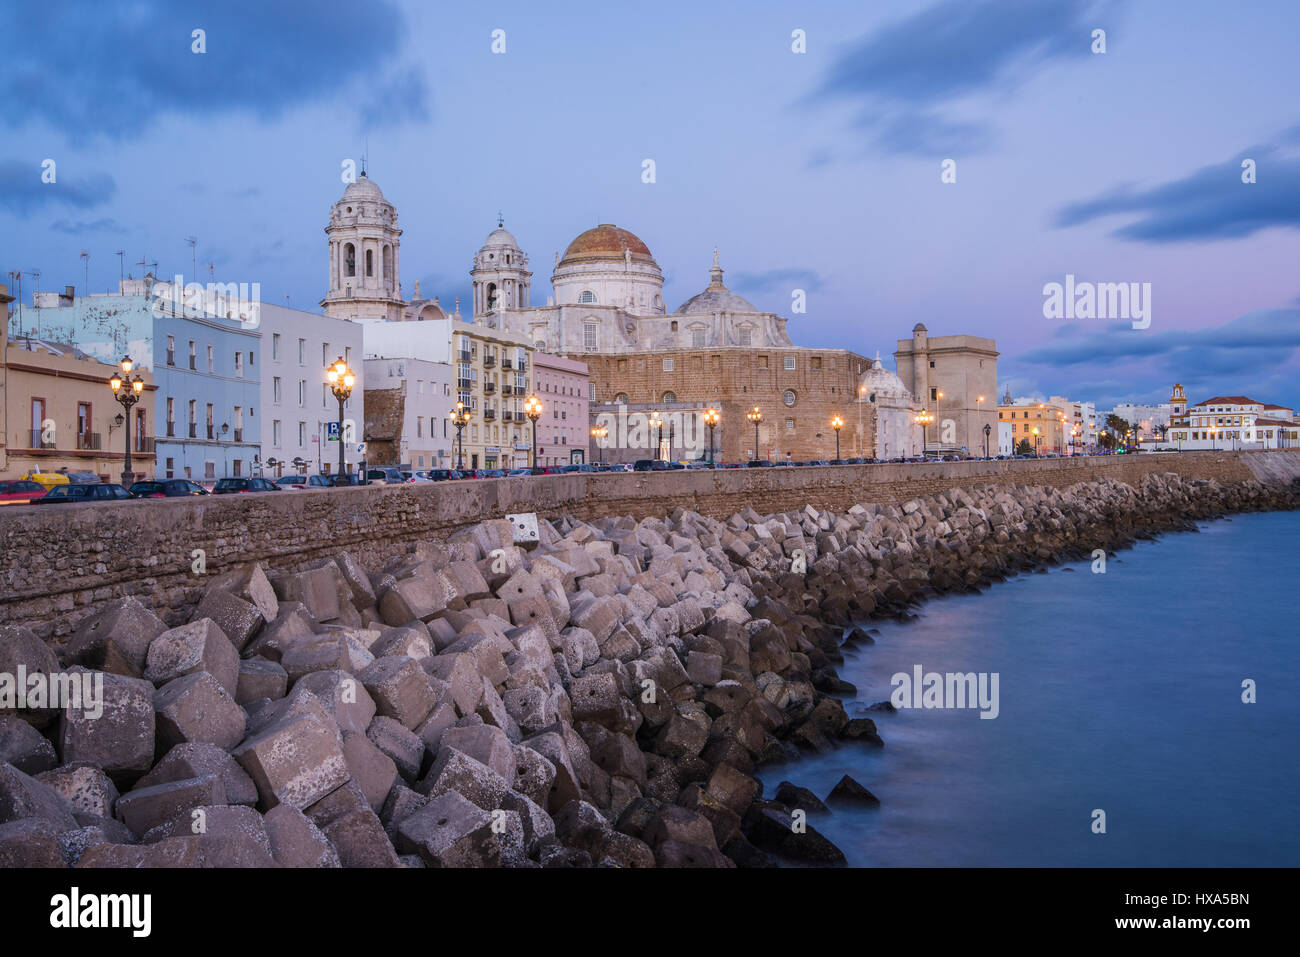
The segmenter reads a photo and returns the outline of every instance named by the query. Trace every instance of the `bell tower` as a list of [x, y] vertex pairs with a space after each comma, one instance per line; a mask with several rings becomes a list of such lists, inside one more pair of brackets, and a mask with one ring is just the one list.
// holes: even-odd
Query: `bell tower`
[[529, 307], [531, 274], [527, 255], [522, 251], [513, 235], [504, 228], [503, 219], [499, 214], [497, 228], [491, 232], [474, 258], [470, 273], [473, 284], [473, 301], [472, 316], [476, 320], [490, 316], [489, 323], [494, 323], [501, 309], [517, 310]]
[[341, 199], [332, 206], [329, 225], [325, 228], [329, 249], [329, 289], [320, 304], [330, 317], [367, 321], [400, 319], [405, 304], [401, 295], [399, 264], [400, 234], [395, 207], [385, 199], [380, 189], [367, 175], [363, 168], [358, 178], [347, 186]]

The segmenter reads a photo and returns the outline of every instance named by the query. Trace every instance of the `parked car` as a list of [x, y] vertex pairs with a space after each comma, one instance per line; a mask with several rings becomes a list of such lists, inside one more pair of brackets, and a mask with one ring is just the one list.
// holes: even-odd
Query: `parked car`
[[502, 469], [493, 468], [489, 469], [478, 469], [475, 474], [477, 478], [495, 478], [506, 477], [506, 472]]
[[19, 479], [0, 482], [0, 505], [26, 504], [46, 494], [46, 487], [35, 481]]
[[275, 484], [285, 489], [302, 489], [308, 487], [308, 477], [304, 475], [292, 475], [290, 476], [284, 476], [276, 480]]
[[753, 468], [758, 467], [773, 467], [773, 462], [769, 460], [751, 460], [747, 463], [747, 467]]
[[526, 468], [518, 468], [512, 469], [507, 472], [507, 477], [524, 476], [532, 474], [530, 469], [525, 467]]
[[204, 487], [192, 481], [185, 479], [168, 479], [164, 480], [148, 480], [134, 483], [129, 490], [132, 497], [139, 498], [156, 498], [198, 496], [210, 494]]
[[39, 499], [34, 500], [34, 504], [63, 504], [81, 502], [93, 502], [126, 499], [132, 498], [131, 492], [119, 484], [109, 483], [92, 485], [68, 483], [54, 487]]
[[389, 484], [402, 484], [407, 480], [397, 468], [372, 468], [367, 471], [367, 477], [370, 482], [377, 482]]
[[226, 494], [277, 491], [283, 490], [269, 479], [257, 477], [229, 477], [218, 480], [213, 489], [213, 494]]
[[435, 482], [439, 481], [458, 480], [464, 477], [460, 471], [453, 469], [431, 469], [429, 473], [430, 480]]

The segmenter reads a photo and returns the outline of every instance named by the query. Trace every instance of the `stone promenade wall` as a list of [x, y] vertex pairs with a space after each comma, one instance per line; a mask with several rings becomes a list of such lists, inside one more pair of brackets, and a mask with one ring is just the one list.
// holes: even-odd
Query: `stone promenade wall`
[[1108, 478], [1131, 484], [1150, 472], [1174, 472], [1191, 479], [1214, 479], [1227, 484], [1253, 480], [1282, 484], [1300, 475], [1300, 452], [1200, 452], [1007, 461], [611, 474], [578, 474], [399, 486], [386, 486], [67, 506], [11, 506], [0, 509], [0, 623], [23, 623], [48, 640], [68, 634], [76, 622], [112, 598], [134, 594], [170, 624], [200, 597], [206, 578], [193, 572], [196, 550], [202, 551], [208, 576], [245, 561], [263, 561], [273, 569], [300, 570], [344, 548], [366, 567], [466, 525], [516, 512], [537, 512], [542, 518], [567, 513], [584, 519], [605, 515], [660, 516], [680, 507], [723, 518], [748, 505], [765, 514], [810, 505], [843, 510], [855, 503], [897, 503], [951, 488], [990, 484], [1060, 486]]

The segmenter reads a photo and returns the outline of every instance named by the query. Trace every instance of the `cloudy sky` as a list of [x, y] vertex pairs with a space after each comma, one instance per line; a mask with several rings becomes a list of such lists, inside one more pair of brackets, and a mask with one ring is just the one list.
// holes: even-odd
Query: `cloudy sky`
[[[141, 262], [158, 262], [161, 275], [192, 272], [187, 236], [196, 236], [200, 280], [261, 282], [264, 299], [314, 310], [327, 285], [325, 225], [345, 160], [361, 158], [400, 214], [404, 292], [468, 299], [471, 258], [501, 212], [533, 261], [535, 302], [545, 303], [554, 256], [583, 228], [611, 221], [638, 233], [663, 267], [670, 307], [702, 289], [717, 245], [730, 286], [763, 308], [790, 316], [794, 289], [806, 290], [808, 308], [788, 325], [795, 342], [889, 355], [917, 321], [934, 335], [970, 333], [998, 340], [1000, 380], [1014, 391], [1114, 402], [1165, 400], [1177, 379], [1194, 401], [1223, 392], [1300, 405], [1300, 59], [1294, 55], [1300, 8], [1293, 0], [890, 0], [794, 3], [433, 3], [416, 0], [156, 0], [49, 0], [10, 8], [0, 80], [0, 274], [24, 271], [23, 292], [85, 285], [102, 292]], [[1151, 323], [1044, 317], [1044, 285], [1070, 274], [1083, 283], [1151, 283]], [[205, 30], [206, 53], [193, 53], [193, 30]], [[1105, 30], [1105, 53], [1092, 53], [1094, 30]], [[1243, 160], [1253, 160], [1256, 183], [1243, 183]], [[644, 160], [655, 161], [655, 182], [642, 182]], [[504, 31], [505, 53], [493, 53], [493, 31]], [[953, 160], [956, 182], [942, 182], [944, 160]], [[793, 52], [795, 30], [806, 36], [806, 53]], [[51, 159], [56, 182], [41, 181]]]

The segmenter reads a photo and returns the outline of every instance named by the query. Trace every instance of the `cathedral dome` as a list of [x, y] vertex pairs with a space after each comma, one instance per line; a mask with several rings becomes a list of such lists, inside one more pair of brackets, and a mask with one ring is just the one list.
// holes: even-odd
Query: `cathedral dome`
[[583, 262], [614, 261], [623, 262], [629, 255], [633, 261], [657, 266], [650, 251], [644, 242], [628, 230], [609, 224], [601, 224], [580, 234], [569, 245], [557, 265], [561, 266]]
[[359, 177], [347, 186], [343, 195], [343, 200], [362, 201], [384, 201], [384, 197], [380, 188], [362, 171]]
[[911, 399], [910, 393], [898, 375], [884, 368], [878, 351], [868, 370], [862, 374], [860, 382], [860, 395], [865, 396], [872, 395]]
[[757, 313], [761, 311], [747, 300], [726, 288], [722, 281], [723, 271], [718, 262], [717, 251], [714, 251], [714, 264], [710, 271], [711, 281], [708, 287], [700, 293], [685, 301], [677, 310], [677, 314], [711, 314], [721, 312], [746, 313]]

